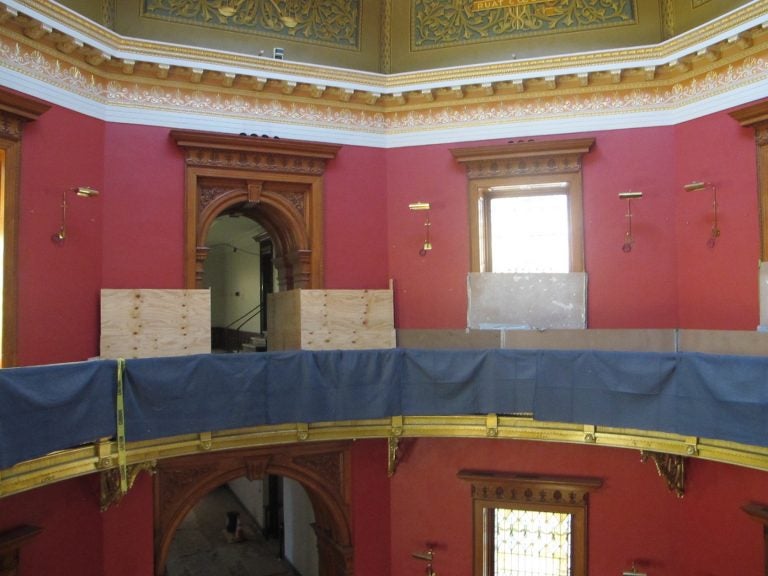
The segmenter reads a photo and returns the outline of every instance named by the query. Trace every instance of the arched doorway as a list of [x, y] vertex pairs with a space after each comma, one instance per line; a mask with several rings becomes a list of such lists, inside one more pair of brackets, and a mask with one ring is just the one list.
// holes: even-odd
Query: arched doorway
[[326, 444], [301, 444], [286, 446], [248, 449], [219, 453], [207, 453], [195, 456], [158, 461], [155, 479], [155, 543], [156, 575], [164, 576], [170, 546], [177, 529], [186, 516], [203, 497], [219, 486], [242, 476], [252, 479], [259, 479], [274, 475], [292, 479], [303, 487], [311, 503], [315, 520], [313, 527], [316, 536], [319, 565], [318, 576], [351, 576], [353, 554], [348, 496], [350, 492], [349, 443], [330, 443]]
[[312, 504], [301, 484], [289, 478], [270, 475], [262, 479], [251, 479], [240, 477], [221, 486], [201, 498], [180, 524], [170, 545], [166, 568], [167, 576], [179, 576], [187, 574], [205, 574], [209, 576], [255, 575], [294, 576], [298, 573], [307, 576], [318, 576], [319, 569], [317, 539], [313, 529], [315, 522]]
[[268, 233], [274, 244], [274, 259], [280, 290], [303, 288], [323, 288], [323, 177], [326, 161], [335, 157], [340, 146], [288, 140], [229, 135], [205, 132], [174, 130], [171, 135], [186, 154], [186, 199], [185, 282], [187, 288], [201, 288], [204, 263], [208, 253], [206, 238], [215, 219], [237, 205], [247, 205]]
[[212, 352], [217, 353], [266, 351], [266, 339], [268, 296], [275, 290], [275, 280], [273, 256], [273, 243], [269, 235], [259, 221], [259, 213], [247, 204], [232, 205], [231, 209], [214, 220], [207, 236], [206, 245], [208, 252], [204, 265], [203, 286], [210, 290]]

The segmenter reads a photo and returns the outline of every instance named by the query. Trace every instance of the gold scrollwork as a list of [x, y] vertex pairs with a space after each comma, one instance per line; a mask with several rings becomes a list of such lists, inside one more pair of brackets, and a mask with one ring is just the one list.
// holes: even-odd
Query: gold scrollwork
[[664, 479], [669, 489], [675, 493], [680, 498], [684, 497], [685, 487], [685, 459], [683, 456], [649, 451], [641, 451], [641, 461], [646, 462], [648, 458], [652, 459], [656, 466], [658, 474]]
[[[117, 467], [101, 472], [101, 485], [100, 508], [102, 512], [106, 510], [113, 505], [118, 504], [124, 495], [120, 486], [120, 473]], [[154, 473], [156, 464], [153, 460], [128, 466], [128, 489], [130, 490], [139, 474], [143, 471]]]
[[359, 49], [360, 16], [361, 12], [360, 0], [229, 0], [142, 0], [142, 16], [194, 24], [203, 26], [225, 28], [316, 44], [324, 44], [338, 48]]
[[574, 2], [570, 0], [551, 0], [544, 2], [532, 2], [500, 3], [498, 8], [493, 8], [492, 2], [476, 3], [471, 0], [414, 0], [412, 23], [413, 48], [417, 50], [446, 47], [452, 45], [509, 39], [523, 35], [564, 32], [637, 23], [636, 0], [593, 0], [589, 2]]

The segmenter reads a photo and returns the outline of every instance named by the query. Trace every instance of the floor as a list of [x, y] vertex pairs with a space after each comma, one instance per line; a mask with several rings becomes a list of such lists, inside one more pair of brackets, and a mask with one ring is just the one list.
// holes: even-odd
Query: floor
[[[276, 540], [265, 541], [252, 517], [245, 511], [228, 487], [220, 487], [207, 496], [192, 510], [179, 527], [170, 548], [167, 566], [167, 576], [296, 576], [295, 572], [278, 557], [279, 546]], [[243, 539], [237, 543], [228, 538], [225, 529], [230, 511], [239, 511]]]

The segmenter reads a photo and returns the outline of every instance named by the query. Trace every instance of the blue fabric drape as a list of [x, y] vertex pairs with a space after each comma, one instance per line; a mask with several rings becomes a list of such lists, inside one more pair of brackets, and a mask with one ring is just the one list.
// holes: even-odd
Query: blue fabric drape
[[0, 370], [0, 470], [18, 463], [54, 451], [73, 447], [102, 438], [115, 436], [115, 386], [118, 362], [110, 360], [77, 363], [6, 369]]
[[[126, 437], [129, 442], [185, 434], [282, 423], [359, 420], [404, 415], [437, 415], [533, 413], [536, 420], [588, 424], [661, 431], [768, 446], [768, 357], [729, 356], [688, 353], [655, 353], [533, 350], [427, 350], [397, 349], [356, 351], [302, 351], [224, 355], [208, 355], [130, 360], [125, 362], [124, 389]], [[18, 462], [115, 434], [116, 361], [109, 360], [0, 370], [0, 468], [7, 468]]]

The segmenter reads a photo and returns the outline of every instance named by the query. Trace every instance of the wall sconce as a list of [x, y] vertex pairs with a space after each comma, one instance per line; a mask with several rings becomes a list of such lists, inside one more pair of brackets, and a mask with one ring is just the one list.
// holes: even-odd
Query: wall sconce
[[432, 246], [430, 238], [430, 230], [431, 224], [429, 216], [430, 204], [431, 203], [419, 202], [409, 204], [409, 209], [415, 211], [426, 211], [424, 226], [425, 228], [425, 240], [422, 247], [419, 252], [420, 256], [425, 256], [428, 251], [432, 250]]
[[694, 181], [684, 185], [684, 191], [695, 191], [711, 189], [713, 194], [713, 222], [710, 237], [707, 242], [707, 246], [713, 249], [720, 234], [720, 230], [718, 224], [718, 205], [715, 185], [711, 183], [700, 181]]
[[62, 245], [66, 239], [66, 222], [67, 200], [67, 192], [74, 191], [78, 197], [86, 197], [86, 198], [98, 196], [100, 192], [92, 188], [83, 186], [72, 189], [65, 189], [62, 195], [61, 210], [61, 223], [59, 231], [55, 233], [51, 236], [51, 239], [55, 244]]
[[436, 576], [436, 573], [433, 568], [434, 553], [433, 548], [435, 544], [427, 543], [428, 549], [426, 552], [416, 552], [412, 553], [412, 557], [416, 559], [423, 560], [427, 563], [426, 566], [426, 576]]
[[637, 192], [629, 191], [627, 192], [620, 192], [618, 195], [619, 199], [627, 199], [627, 211], [626, 215], [627, 221], [627, 230], [625, 236], [625, 240], [622, 249], [625, 253], [631, 252], [634, 241], [632, 234], [632, 223], [631, 200], [634, 199], [638, 199], [642, 198], [643, 194], [642, 192]]
[[636, 572], [635, 563], [633, 562], [632, 568], [628, 571], [624, 571], [621, 576], [647, 576], [647, 574], [645, 573]]

